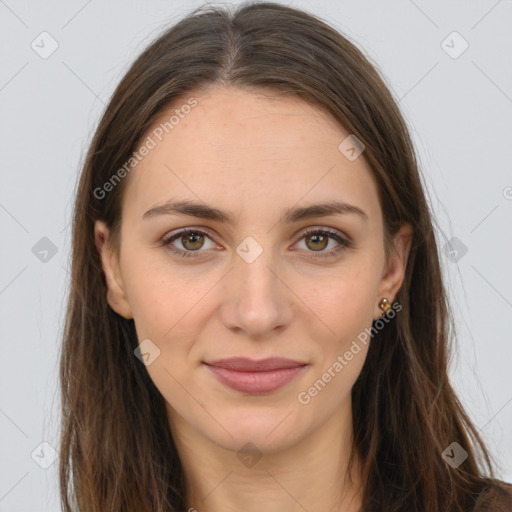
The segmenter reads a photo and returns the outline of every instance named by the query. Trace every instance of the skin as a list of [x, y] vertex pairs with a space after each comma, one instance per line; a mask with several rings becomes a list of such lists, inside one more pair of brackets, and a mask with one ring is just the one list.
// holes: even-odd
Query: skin
[[[123, 197], [120, 253], [109, 245], [109, 229], [102, 220], [95, 223], [95, 237], [107, 281], [109, 305], [119, 314], [135, 321], [139, 342], [149, 338], [161, 354], [145, 368], [166, 400], [169, 423], [186, 475], [187, 506], [202, 512], [223, 511], [342, 511], [355, 512], [361, 507], [360, 461], [356, 461], [352, 484], [345, 478], [352, 433], [351, 389], [363, 367], [368, 344], [305, 406], [297, 400], [298, 393], [308, 390], [366, 328], [383, 314], [377, 303], [385, 296], [392, 303], [402, 283], [411, 242], [411, 227], [406, 223], [394, 240], [395, 252], [389, 262], [385, 262], [383, 220], [375, 179], [363, 155], [351, 162], [337, 148], [349, 133], [324, 111], [298, 98], [279, 96], [273, 91], [212, 86], [174, 103], [173, 109], [195, 96], [199, 104], [131, 171]], [[292, 382], [269, 394], [253, 395], [228, 389], [214, 377], [202, 362], [240, 355], [254, 359], [281, 355], [308, 364]], [[161, 215], [143, 219], [144, 212], [172, 198], [199, 201], [233, 213], [234, 225], [183, 215]], [[354, 214], [336, 214], [287, 224], [278, 220], [285, 209], [330, 200], [343, 200], [366, 211], [367, 221]], [[327, 258], [315, 257], [319, 250], [304, 232], [312, 228], [331, 228], [353, 241], [353, 246]], [[209, 228], [213, 236], [183, 244], [179, 236], [172, 244], [177, 250], [201, 253], [188, 259], [173, 254], [159, 242], [166, 235], [184, 227]], [[247, 236], [253, 237], [264, 251], [250, 264], [235, 251]], [[255, 464], [244, 463], [238, 452], [250, 441], [261, 456]], [[332, 252], [340, 244], [331, 238], [320, 244], [320, 252]]]

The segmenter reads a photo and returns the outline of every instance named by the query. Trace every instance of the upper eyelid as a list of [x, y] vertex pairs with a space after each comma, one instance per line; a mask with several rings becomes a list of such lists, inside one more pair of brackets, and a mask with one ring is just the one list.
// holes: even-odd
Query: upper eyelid
[[195, 232], [203, 233], [210, 238], [213, 242], [217, 243], [214, 239], [214, 233], [206, 228], [186, 227], [184, 228], [180, 228], [167, 233], [162, 237], [162, 240], [166, 241], [185, 233], [192, 231]]

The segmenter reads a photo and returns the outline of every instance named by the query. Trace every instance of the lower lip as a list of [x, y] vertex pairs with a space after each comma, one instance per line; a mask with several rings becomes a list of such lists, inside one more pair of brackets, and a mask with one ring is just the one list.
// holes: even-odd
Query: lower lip
[[305, 368], [305, 366], [267, 371], [250, 372], [229, 370], [228, 369], [207, 365], [209, 369], [220, 382], [237, 391], [253, 394], [260, 394], [273, 392], [285, 385], [298, 375], [299, 372]]

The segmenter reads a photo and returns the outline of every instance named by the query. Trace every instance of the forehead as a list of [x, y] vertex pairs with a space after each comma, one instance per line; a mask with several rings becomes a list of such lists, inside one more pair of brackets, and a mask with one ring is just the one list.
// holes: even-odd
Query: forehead
[[198, 90], [176, 100], [161, 115], [143, 139], [151, 138], [154, 146], [132, 171], [124, 197], [125, 206], [141, 215], [150, 207], [171, 197], [184, 197], [220, 205], [239, 212], [242, 202], [246, 211], [252, 204], [262, 215], [262, 210], [288, 207], [303, 200], [307, 202], [327, 199], [338, 199], [363, 205], [370, 216], [378, 213], [378, 201], [377, 186], [372, 173], [363, 155], [351, 162], [339, 149], [340, 143], [350, 135], [333, 117], [316, 105], [293, 95], [285, 95], [269, 90], [251, 90], [235, 88], [213, 87], [204, 90]]

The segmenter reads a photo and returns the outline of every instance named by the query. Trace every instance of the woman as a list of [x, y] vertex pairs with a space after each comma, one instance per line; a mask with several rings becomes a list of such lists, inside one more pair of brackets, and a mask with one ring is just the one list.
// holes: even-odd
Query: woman
[[447, 374], [450, 317], [431, 217], [405, 121], [379, 74], [354, 45], [315, 16], [274, 3], [254, 4], [235, 9], [201, 8], [169, 29], [142, 53], [119, 84], [99, 124], [80, 177], [74, 211], [71, 285], [60, 370], [63, 410], [60, 473], [63, 509], [89, 511], [280, 510], [426, 512], [509, 510], [511, 487], [495, 478], [490, 455], [452, 389]]

